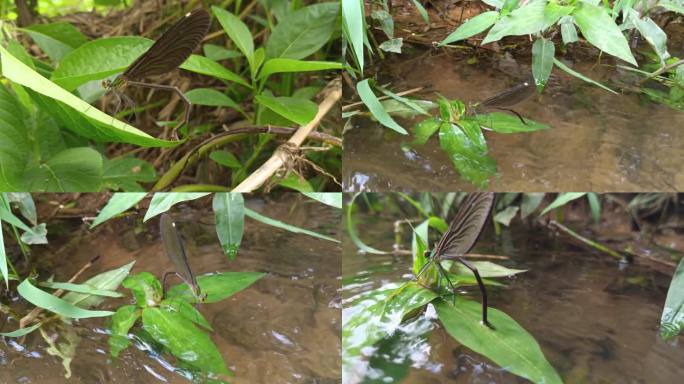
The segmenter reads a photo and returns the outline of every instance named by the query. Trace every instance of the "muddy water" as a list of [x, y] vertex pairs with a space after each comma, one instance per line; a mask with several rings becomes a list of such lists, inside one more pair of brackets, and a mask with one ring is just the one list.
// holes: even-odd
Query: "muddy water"
[[[171, 212], [188, 244], [190, 264], [197, 274], [219, 271], [260, 271], [268, 274], [253, 285], [224, 301], [200, 305], [200, 310], [214, 329], [211, 336], [221, 352], [226, 363], [235, 373], [230, 383], [338, 383], [340, 375], [340, 315], [338, 294], [340, 273], [339, 244], [287, 232], [246, 218], [244, 237], [236, 260], [231, 262], [222, 254], [213, 225], [213, 214], [207, 210], [188, 209], [180, 210], [174, 207]], [[90, 320], [78, 322], [77, 328], [82, 340], [72, 365], [73, 375], [69, 383], [185, 383], [189, 382], [174, 372], [174, 358], [161, 356], [153, 357], [138, 348], [129, 348], [114, 361], [109, 355], [104, 321]], [[173, 266], [165, 257], [157, 234], [158, 220], [153, 220], [144, 225], [144, 233], [132, 225], [120, 225], [105, 228], [91, 241], [82, 241], [76, 254], [68, 254], [68, 262], [48, 259], [51, 250], [41, 253], [47, 257], [46, 264], [54, 263], [56, 277], [65, 280], [97, 253], [103, 256], [91, 273], [95, 274], [137, 260], [132, 273], [148, 271], [159, 277]], [[60, 361], [46, 353], [45, 344], [40, 337], [33, 336], [20, 346], [11, 340], [6, 344], [0, 344], [0, 383], [67, 383]], [[338, 210], [304, 198], [291, 196], [276, 202], [250, 201], [246, 204], [264, 215], [338, 238], [340, 216]], [[105, 309], [115, 309], [120, 303], [109, 301]]]
[[[614, 95], [554, 69], [550, 83], [541, 96], [532, 97], [513, 108], [525, 117], [550, 126], [550, 130], [512, 134], [485, 133], [490, 151], [498, 166], [498, 173], [490, 182], [489, 189], [499, 191], [581, 190], [606, 191], [681, 190], [684, 186], [684, 177], [680, 164], [684, 160], [682, 127], [684, 123], [684, 114], [665, 107], [645, 102], [633, 94]], [[381, 191], [397, 190], [434, 191], [473, 190], [474, 186], [461, 179], [448, 157], [440, 148], [436, 135], [424, 146], [415, 148], [415, 152], [406, 152], [400, 147], [413, 138], [395, 133], [366, 118], [354, 118], [354, 128], [345, 133], [344, 170], [344, 187], [346, 191], [358, 190]], [[417, 97], [436, 100], [435, 92], [447, 97], [470, 101], [482, 100], [525, 79], [529, 72], [529, 58], [516, 60], [504, 54], [500, 59], [469, 65], [463, 60], [440, 54], [419, 52], [414, 55], [401, 55], [400, 59], [388, 60], [379, 72], [381, 85], [390, 83], [393, 91], [424, 87]], [[610, 79], [625, 78], [610, 67], [588, 63], [569, 63], [574, 69], [608, 84]], [[407, 129], [414, 121], [397, 119]]]
[[[473, 252], [506, 255], [511, 259], [501, 263], [509, 267], [529, 270], [513, 278], [499, 280], [507, 285], [502, 288], [490, 288], [490, 305], [510, 315], [536, 338], [549, 362], [554, 366], [566, 383], [678, 383], [684, 373], [684, 349], [681, 345], [664, 343], [658, 338], [658, 322], [671, 276], [636, 266], [621, 269], [614, 261], [568, 244], [562, 240], [549, 238], [542, 230], [521, 228], [512, 232], [506, 229], [498, 240], [487, 231]], [[364, 383], [522, 383], [526, 381], [510, 374], [485, 358], [462, 346], [451, 338], [433, 317], [435, 313], [428, 309], [423, 317], [403, 328], [403, 332], [379, 349], [383, 352], [374, 355]], [[409, 256], [398, 256], [359, 254], [351, 242], [346, 239], [343, 248], [343, 301], [360, 293], [409, 278], [411, 266]], [[375, 248], [391, 250], [393, 239], [392, 220], [379, 221], [359, 215], [364, 241]], [[463, 293], [479, 301], [477, 289]], [[344, 384], [361, 382], [349, 379], [343, 367]]]

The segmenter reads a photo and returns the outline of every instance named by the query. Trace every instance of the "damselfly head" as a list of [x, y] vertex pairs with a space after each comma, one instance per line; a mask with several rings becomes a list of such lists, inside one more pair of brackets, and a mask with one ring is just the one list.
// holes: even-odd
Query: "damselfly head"
[[120, 76], [117, 76], [113, 81], [108, 79], [104, 80], [102, 83], [103, 88], [107, 90], [117, 90], [117, 91], [121, 90], [126, 87], [126, 80]]

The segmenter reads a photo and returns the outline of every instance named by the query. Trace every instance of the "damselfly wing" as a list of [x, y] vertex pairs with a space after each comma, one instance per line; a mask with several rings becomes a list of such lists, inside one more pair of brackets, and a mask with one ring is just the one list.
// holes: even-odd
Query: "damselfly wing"
[[498, 110], [502, 110], [510, 112], [516, 115], [521, 120], [523, 124], [527, 124], [520, 114], [515, 111], [511, 108], [530, 97], [535, 91], [534, 79], [530, 76], [527, 80], [512, 87], [499, 92], [496, 94], [480, 102], [473, 105], [472, 109], [474, 113], [479, 113], [485, 111]]
[[169, 29], [145, 52], [140, 56], [120, 75], [111, 82], [104, 81], [105, 88], [117, 91], [121, 91], [129, 85], [168, 90], [176, 92], [185, 105], [184, 119], [176, 128], [188, 123], [191, 109], [191, 104], [182, 92], [175, 86], [154, 84], [138, 81], [150, 76], [165, 74], [175, 69], [185, 61], [199, 45], [209, 29], [211, 21], [210, 15], [206, 10], [198, 9], [187, 14]]
[[455, 289], [441, 263], [444, 260], [456, 260], [472, 271], [477, 281], [482, 297], [482, 323], [493, 329], [493, 326], [487, 321], [487, 298], [486, 289], [477, 269], [462, 257], [471, 250], [482, 232], [493, 205], [494, 199], [494, 193], [470, 193], [460, 205], [456, 215], [452, 220], [448, 228], [431, 253], [425, 252], [429, 259], [418, 274], [418, 278], [433, 263], [439, 272], [439, 279], [445, 278], [455, 295]]
[[160, 230], [162, 241], [164, 245], [166, 255], [172, 262], [175, 268], [175, 272], [168, 272], [164, 274], [163, 280], [164, 289], [166, 279], [169, 274], [175, 274], [189, 286], [196, 299], [201, 302], [207, 297], [201, 293], [195, 276], [192, 271], [189, 265], [187, 256], [182, 239], [174, 223], [168, 214], [162, 214], [160, 221]]

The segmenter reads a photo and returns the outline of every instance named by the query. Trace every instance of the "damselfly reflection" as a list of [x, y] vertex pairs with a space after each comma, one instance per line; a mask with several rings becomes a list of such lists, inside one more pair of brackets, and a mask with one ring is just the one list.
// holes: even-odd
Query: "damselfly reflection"
[[175, 69], [183, 63], [199, 45], [209, 29], [211, 21], [209, 13], [201, 8], [189, 13], [170, 28], [144, 53], [140, 56], [120, 75], [112, 81], [104, 81], [103, 85], [106, 89], [121, 92], [129, 85], [133, 85], [157, 89], [162, 89], [176, 92], [185, 105], [185, 111], [183, 120], [174, 130], [174, 135], [178, 128], [190, 121], [191, 103], [176, 86], [154, 84], [138, 81], [146, 77], [159, 75], [167, 73]]
[[160, 230], [162, 241], [164, 245], [166, 255], [172, 262], [176, 270], [172, 272], [166, 272], [163, 277], [163, 287], [166, 292], [166, 280], [169, 275], [175, 274], [189, 286], [194, 296], [199, 302], [203, 302], [206, 298], [206, 294], [201, 293], [196, 278], [189, 265], [186, 252], [180, 235], [175, 224], [168, 214], [162, 214], [160, 221]]
[[471, 193], [461, 204], [456, 215], [432, 252], [426, 251], [425, 256], [429, 259], [416, 276], [420, 283], [422, 275], [432, 266], [438, 270], [437, 284], [440, 288], [443, 279], [447, 282], [455, 297], [455, 288], [448, 276], [447, 272], [440, 263], [445, 260], [454, 260], [460, 262], [473, 273], [477, 281], [482, 297], [482, 323], [493, 329], [494, 327], [487, 321], [487, 296], [486, 289], [477, 269], [462, 257], [471, 250], [483, 230], [485, 222], [489, 216], [494, 200], [494, 193]]

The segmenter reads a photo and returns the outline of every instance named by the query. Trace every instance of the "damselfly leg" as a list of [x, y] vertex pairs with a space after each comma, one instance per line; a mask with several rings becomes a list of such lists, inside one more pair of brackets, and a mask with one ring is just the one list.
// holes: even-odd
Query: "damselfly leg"
[[486, 288], [476, 267], [469, 262], [463, 258], [459, 257], [455, 259], [458, 261], [471, 271], [474, 275], [478, 284], [481, 293], [482, 307], [482, 323], [489, 327], [489, 328], [494, 329], [494, 326], [488, 322], [487, 317], [487, 309], [488, 309]]

